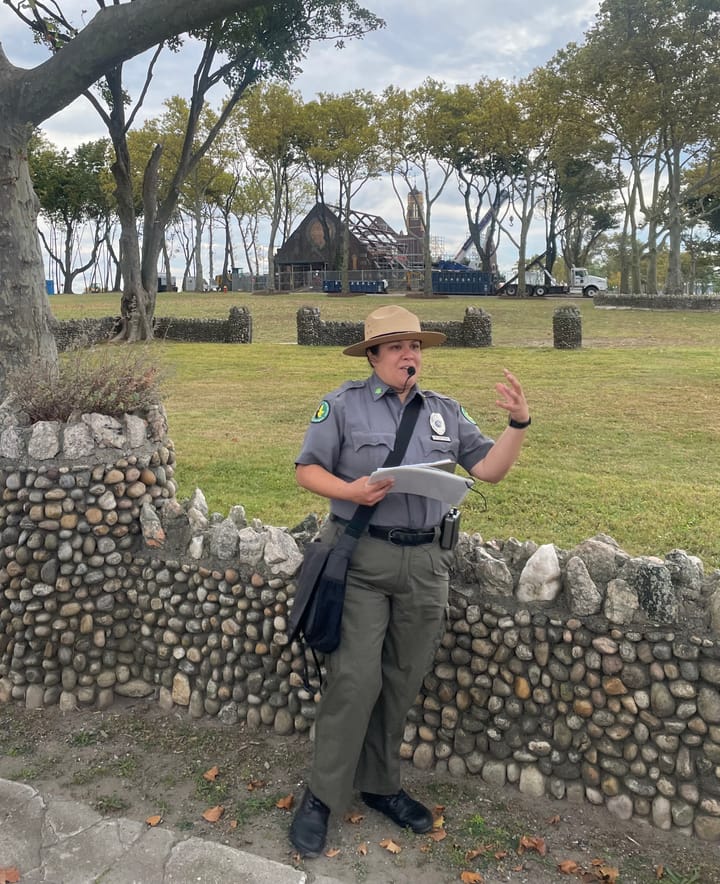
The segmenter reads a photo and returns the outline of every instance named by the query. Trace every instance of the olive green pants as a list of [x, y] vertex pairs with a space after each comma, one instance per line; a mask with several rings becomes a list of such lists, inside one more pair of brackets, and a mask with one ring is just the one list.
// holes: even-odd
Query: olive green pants
[[[393, 794], [400, 789], [400, 748], [406, 716], [432, 663], [444, 623], [448, 594], [448, 568], [454, 552], [440, 549], [437, 542], [415, 546], [399, 546], [363, 535], [358, 542], [348, 575], [340, 646], [325, 658], [327, 673], [316, 720], [313, 770], [309, 782], [311, 791], [335, 812], [342, 814], [350, 802], [354, 788], [377, 794]], [[332, 522], [323, 533], [329, 538], [343, 530]]]

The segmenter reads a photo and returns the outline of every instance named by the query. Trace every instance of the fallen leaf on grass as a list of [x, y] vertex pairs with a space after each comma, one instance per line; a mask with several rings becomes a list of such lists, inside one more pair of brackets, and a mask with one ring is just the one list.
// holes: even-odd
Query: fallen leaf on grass
[[202, 817], [207, 821], [212, 823], [216, 822], [221, 818], [224, 813], [225, 808], [221, 804], [216, 806], [212, 807], [203, 812]]
[[4, 867], [0, 869], [0, 884], [17, 884], [20, 880], [20, 875], [19, 870], [15, 867]]
[[545, 841], [543, 838], [535, 836], [521, 836], [517, 852], [520, 854], [527, 850], [534, 850], [544, 857], [547, 853], [547, 849]]
[[617, 868], [607, 865], [603, 860], [593, 860], [592, 864], [595, 868], [595, 873], [599, 881], [604, 882], [607, 884], [617, 884], [619, 874], [619, 870]]
[[482, 846], [475, 849], [468, 850], [465, 854], [465, 861], [470, 862], [479, 856], [481, 856], [487, 853], [489, 849], [487, 846]]
[[435, 829], [431, 832], [429, 837], [434, 841], [437, 842], [444, 840], [447, 836], [447, 832], [441, 828], [439, 829]]
[[438, 829], [444, 829], [444, 817], [443, 813], [438, 815], [434, 816], [433, 823], [433, 828]]
[[359, 845], [357, 849], [357, 853], [362, 856], [366, 856], [368, 853], [368, 846], [366, 842], [364, 842]]
[[261, 780], [252, 780], [247, 785], [247, 790], [252, 791], [266, 787], [266, 782]]
[[560, 872], [565, 874], [578, 876], [584, 884], [592, 884], [592, 882], [602, 882], [602, 884], [617, 884], [618, 880], [619, 872], [617, 868], [607, 865], [604, 860], [594, 859], [591, 864], [593, 868], [590, 870], [585, 869], [573, 860], [568, 859], [561, 862], [557, 867]]
[[276, 802], [276, 807], [280, 809], [286, 810], [290, 810], [293, 805], [294, 801], [294, 797], [292, 793], [280, 799]]
[[499, 850], [495, 852], [494, 857], [496, 860], [500, 860], [506, 858], [507, 856], [507, 851], [505, 850]]
[[204, 772], [202, 776], [207, 781], [211, 782], [215, 781], [219, 774], [219, 770], [218, 766], [213, 766], [213, 767]]
[[230, 829], [236, 829], [238, 825], [238, 819], [234, 819], [230, 821], [229, 826]]
[[560, 823], [561, 819], [560, 815], [555, 815], [548, 820], [548, 824], [552, 825], [556, 825]]
[[340, 850], [339, 848], [331, 848], [326, 851], [324, 855], [329, 858], [333, 858], [339, 855], [341, 851]]
[[159, 825], [162, 820], [162, 815], [154, 815], [149, 817], [145, 821], [148, 826], [153, 827]]
[[480, 873], [469, 871], [462, 872], [460, 877], [463, 884], [483, 884], [483, 879]]
[[358, 812], [350, 812], [345, 815], [344, 820], [352, 824], [358, 824], [364, 819], [364, 815]]
[[390, 852], [394, 854], [399, 854], [402, 849], [399, 845], [390, 838], [387, 838], [380, 842], [380, 846], [384, 848]]
[[664, 865], [660, 864], [655, 869], [655, 875], [657, 880], [661, 880], [664, 876], [665, 872]]

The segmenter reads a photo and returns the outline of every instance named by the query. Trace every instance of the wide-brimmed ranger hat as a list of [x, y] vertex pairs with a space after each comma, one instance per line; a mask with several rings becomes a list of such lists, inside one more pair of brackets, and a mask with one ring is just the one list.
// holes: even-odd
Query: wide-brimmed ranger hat
[[443, 344], [447, 339], [446, 335], [440, 332], [422, 330], [418, 317], [404, 308], [396, 305], [391, 305], [378, 308], [369, 314], [365, 320], [364, 327], [365, 339], [344, 349], [343, 354], [351, 356], [365, 356], [367, 349], [380, 344], [403, 340], [419, 340], [423, 348]]

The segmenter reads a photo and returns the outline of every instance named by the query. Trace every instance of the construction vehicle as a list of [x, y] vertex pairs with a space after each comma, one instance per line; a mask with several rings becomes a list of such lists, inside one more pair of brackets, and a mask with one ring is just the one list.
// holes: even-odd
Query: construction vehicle
[[[477, 235], [479, 236], [492, 219], [498, 215], [500, 209], [509, 198], [509, 192], [506, 190], [500, 190], [496, 196], [492, 206], [484, 215], [478, 223], [477, 228]], [[454, 256], [453, 261], [459, 265], [469, 266], [469, 255], [475, 247], [472, 235], [470, 235], [463, 244]]]
[[589, 274], [585, 268], [572, 267], [570, 273], [570, 278], [569, 289], [571, 294], [577, 294], [581, 293], [584, 297], [592, 297], [600, 291], [607, 291], [608, 287], [608, 283], [607, 278], [600, 277]]
[[[607, 291], [607, 279], [589, 274], [586, 268], [570, 267], [569, 283], [559, 283], [541, 263], [544, 254], [528, 264], [525, 271], [525, 289], [528, 296], [534, 296], [580, 294], [585, 297], [592, 297], [599, 291]], [[516, 273], [499, 288], [498, 294], [516, 295], [519, 287], [516, 281], [520, 274]]]
[[158, 274], [157, 281], [157, 289], [158, 293], [167, 292], [178, 292], [175, 275], [170, 277], [170, 282], [168, 285], [167, 274]]
[[[501, 295], [514, 296], [518, 294], [517, 272], [506, 281], [500, 281], [495, 273], [477, 270], [452, 261], [443, 261], [433, 264], [432, 281], [432, 291], [437, 294], [468, 295]], [[525, 270], [525, 294], [530, 297], [543, 297], [547, 295], [581, 295], [592, 298], [598, 291], [607, 291], [607, 279], [590, 275], [585, 268], [570, 268], [570, 283], [560, 283], [543, 267], [533, 268], [534, 260]]]
[[[570, 284], [560, 283], [544, 268], [540, 269], [528, 269], [525, 273], [525, 287], [527, 296], [564, 295], [571, 294], [592, 297], [599, 291], [607, 291], [607, 279], [589, 274], [585, 268], [571, 267], [570, 272]], [[518, 293], [517, 274], [515, 276], [502, 287], [502, 293], [512, 296]]]

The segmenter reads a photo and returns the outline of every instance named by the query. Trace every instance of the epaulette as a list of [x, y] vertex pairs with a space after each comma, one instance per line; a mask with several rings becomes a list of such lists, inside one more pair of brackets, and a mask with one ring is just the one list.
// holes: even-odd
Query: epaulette
[[364, 380], [353, 380], [345, 381], [343, 384], [336, 388], [325, 397], [326, 399], [337, 398], [349, 390], [362, 388], [366, 383], [366, 379]]
[[447, 401], [455, 401], [453, 397], [448, 395], [444, 394], [431, 390], [423, 390], [422, 393], [427, 398], [434, 398]]

